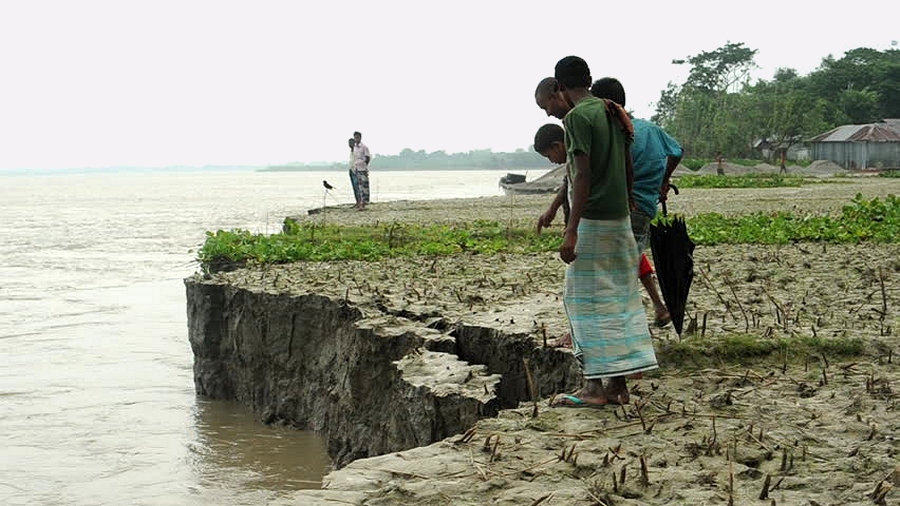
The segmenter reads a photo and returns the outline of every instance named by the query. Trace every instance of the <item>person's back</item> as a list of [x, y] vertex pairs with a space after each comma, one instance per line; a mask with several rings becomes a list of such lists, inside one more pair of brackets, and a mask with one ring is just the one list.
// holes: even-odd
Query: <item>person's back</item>
[[[646, 120], [630, 118], [635, 132], [630, 151], [633, 162], [633, 174], [632, 197], [641, 213], [650, 218], [655, 217], [657, 204], [660, 200], [663, 183], [666, 182], [683, 154], [681, 146], [659, 126]], [[617, 78], [605, 77], [594, 82], [591, 88], [591, 94], [596, 97], [611, 100], [625, 108], [626, 102], [625, 88]]]
[[666, 175], [666, 169], [669, 156], [682, 151], [680, 145], [659, 126], [646, 120], [633, 118], [632, 122], [635, 132], [631, 152], [634, 164], [633, 179], [633, 197], [638, 208], [651, 218], [656, 215], [661, 186]]
[[[672, 320], [653, 279], [653, 269], [644, 251], [649, 238], [650, 224], [657, 212], [657, 203], [665, 200], [670, 178], [683, 154], [681, 146], [660, 127], [648, 121], [632, 118], [631, 122], [634, 130], [634, 138], [630, 150], [633, 165], [631, 196], [635, 206], [631, 211], [632, 234], [641, 252], [638, 275], [653, 303], [656, 315], [656, 325], [662, 327]], [[626, 103], [626, 93], [622, 84], [617, 78], [603, 77], [592, 84], [591, 91], [592, 96], [613, 101], [624, 107]]]
[[[567, 140], [566, 146], [572, 160], [576, 152], [583, 152], [591, 158], [591, 174], [590, 193], [583, 214], [584, 218], [605, 220], [622, 218], [629, 215], [628, 197], [625, 164], [625, 134], [608, 113], [604, 100], [588, 97], [579, 101], [565, 117], [564, 122]], [[572, 173], [569, 180], [575, 179]]]

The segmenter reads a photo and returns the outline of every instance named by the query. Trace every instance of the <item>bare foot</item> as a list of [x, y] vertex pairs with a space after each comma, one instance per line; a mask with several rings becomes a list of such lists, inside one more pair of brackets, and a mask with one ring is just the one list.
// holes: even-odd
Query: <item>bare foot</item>
[[629, 393], [626, 384], [625, 376], [619, 376], [608, 379], [605, 391], [607, 403], [619, 405], [628, 404], [630, 400]]
[[606, 401], [608, 404], [619, 405], [629, 404], [630, 400], [630, 396], [628, 392], [624, 391], [625, 392], [608, 392]]
[[672, 319], [670, 314], [666, 308], [662, 307], [663, 308], [657, 308], [655, 312], [655, 325], [660, 328], [664, 327], [670, 323]]

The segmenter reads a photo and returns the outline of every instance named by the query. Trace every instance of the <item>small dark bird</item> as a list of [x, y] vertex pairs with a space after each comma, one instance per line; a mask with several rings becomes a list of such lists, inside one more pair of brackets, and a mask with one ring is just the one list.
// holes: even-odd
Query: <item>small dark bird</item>
[[327, 190], [331, 190], [335, 188], [325, 180], [323, 180], [323, 185]]

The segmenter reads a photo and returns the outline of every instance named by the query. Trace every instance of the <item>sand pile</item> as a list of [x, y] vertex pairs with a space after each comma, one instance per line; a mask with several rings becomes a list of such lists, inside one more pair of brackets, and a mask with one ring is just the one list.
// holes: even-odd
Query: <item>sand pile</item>
[[698, 171], [693, 170], [689, 168], [682, 164], [679, 164], [673, 173], [673, 176], [676, 176], [688, 174], [698, 174]]
[[[787, 167], [787, 174], [797, 174], [818, 177], [832, 176], [836, 174], [846, 173], [847, 171], [834, 162], [827, 160], [818, 160], [813, 162], [807, 167], [802, 167], [795, 165], [791, 165]], [[751, 167], [726, 162], [722, 162], [722, 168], [726, 175], [737, 175], [769, 173], [780, 173], [780, 167], [775, 165], [764, 162]], [[689, 174], [717, 174], [718, 163], [712, 162], [703, 166], [697, 171], [681, 170], [682, 165], [675, 171], [674, 175]]]
[[[722, 162], [721, 166], [726, 176], [727, 175], [742, 175], [756, 171], [753, 167], [744, 166], [727, 162]], [[717, 172], [719, 165], [716, 161], [705, 165], [697, 172], [700, 174], [717, 174]]]
[[801, 173], [812, 175], [832, 175], [840, 173], [846, 173], [847, 171], [839, 165], [832, 161], [828, 160], [815, 160], [808, 167], [801, 169]]
[[754, 171], [758, 173], [780, 173], [780, 167], [771, 164], [765, 163], [760, 163], [753, 167]]

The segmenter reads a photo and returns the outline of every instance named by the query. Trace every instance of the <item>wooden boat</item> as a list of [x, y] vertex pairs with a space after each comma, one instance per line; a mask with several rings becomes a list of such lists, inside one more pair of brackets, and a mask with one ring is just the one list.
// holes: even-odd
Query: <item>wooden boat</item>
[[509, 173], [505, 176], [500, 178], [499, 185], [507, 195], [524, 194], [536, 194], [555, 193], [562, 184], [565, 176], [565, 165], [561, 165], [538, 178], [531, 181], [526, 181], [526, 176], [519, 174]]

